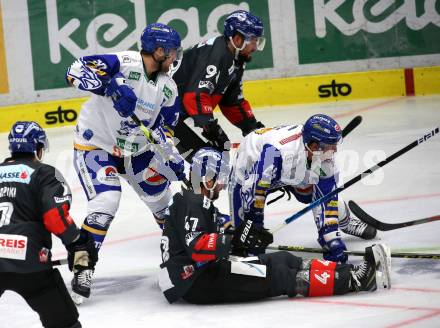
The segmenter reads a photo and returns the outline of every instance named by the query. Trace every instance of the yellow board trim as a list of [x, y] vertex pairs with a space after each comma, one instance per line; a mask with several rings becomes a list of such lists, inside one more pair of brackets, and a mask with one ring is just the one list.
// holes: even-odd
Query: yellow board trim
[[[251, 104], [252, 108], [272, 106], [352, 100], [362, 99], [405, 96], [406, 91], [405, 86], [404, 69], [396, 69], [394, 70], [372, 71], [297, 77], [267, 80], [249, 81], [244, 81], [244, 93], [246, 98]], [[59, 117], [69, 114], [74, 117], [73, 111], [78, 117], [82, 104], [89, 98], [79, 98], [21, 105], [0, 107], [0, 132], [8, 132], [12, 124], [19, 120], [34, 120], [44, 127], [55, 127], [75, 124], [75, 121], [60, 121]], [[436, 67], [414, 68], [415, 95], [440, 94], [440, 66]], [[327, 94], [331, 95], [327, 97], [319, 97]], [[345, 95], [338, 93], [342, 90]], [[349, 94], [347, 84], [351, 90]]]
[[72, 121], [72, 118], [79, 116], [80, 109], [82, 105], [88, 98], [77, 98], [73, 99], [69, 99], [19, 105], [0, 107], [0, 132], [4, 132], [9, 131], [12, 125], [17, 121], [35, 121], [44, 128], [51, 127], [56, 127], [72, 125], [76, 123], [76, 119]]
[[[268, 80], [246, 81], [243, 87], [245, 98], [248, 99], [253, 107], [296, 104], [301, 103], [312, 103], [342, 101], [370, 98], [379, 98], [386, 97], [405, 96], [404, 69], [397, 70], [373, 71], [310, 76], [288, 78]], [[328, 94], [331, 94], [327, 97], [319, 97]], [[332, 84], [335, 85], [333, 90]]]
[[5, 94], [9, 93], [8, 74], [7, 69], [6, 56], [5, 47], [4, 34], [3, 27], [2, 12], [1, 3], [0, 6], [0, 78], [0, 94]]
[[440, 65], [435, 67], [426, 67], [414, 68], [413, 73], [414, 71], [414, 83], [415, 95], [423, 95], [440, 94]]

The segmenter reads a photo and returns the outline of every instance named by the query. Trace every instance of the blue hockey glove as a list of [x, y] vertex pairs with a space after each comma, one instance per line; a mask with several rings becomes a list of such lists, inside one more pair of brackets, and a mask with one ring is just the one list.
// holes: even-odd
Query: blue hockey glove
[[105, 91], [106, 95], [112, 98], [114, 107], [121, 117], [127, 117], [133, 114], [136, 107], [137, 97], [133, 91], [133, 89], [127, 82], [123, 74], [119, 72], [113, 76]]
[[180, 157], [173, 160], [171, 160], [167, 163], [169, 167], [173, 170], [176, 176], [178, 181], [182, 181], [186, 176], [184, 172], [185, 167], [184, 164], [184, 159], [179, 156]]
[[339, 231], [333, 231], [333, 232], [323, 235], [318, 238], [318, 241], [323, 249], [323, 257], [325, 260], [342, 263], [347, 263], [348, 257], [346, 253], [344, 253], [347, 249], [345, 244], [342, 239], [338, 237], [340, 233]]

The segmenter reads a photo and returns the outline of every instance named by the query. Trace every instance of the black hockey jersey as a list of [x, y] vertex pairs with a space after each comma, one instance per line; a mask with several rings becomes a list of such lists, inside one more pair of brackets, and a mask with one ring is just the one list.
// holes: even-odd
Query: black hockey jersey
[[191, 191], [185, 190], [175, 195], [166, 217], [161, 242], [162, 262], [159, 280], [159, 284], [167, 300], [171, 303], [182, 297], [188, 290], [196, 277], [214, 261], [228, 257], [232, 236], [223, 233], [222, 224], [218, 218], [219, 213], [210, 200], [202, 195], [196, 194]]
[[0, 272], [15, 272], [22, 273], [39, 271], [51, 268], [50, 257], [50, 250], [52, 245], [51, 232], [60, 237], [65, 245], [70, 244], [78, 235], [79, 231], [69, 214], [71, 198], [70, 189], [59, 172], [53, 167], [30, 159], [18, 160], [9, 159], [0, 165]]
[[223, 113], [230, 122], [242, 130], [245, 135], [258, 126], [249, 103], [243, 96], [242, 89], [242, 79], [246, 63], [241, 60], [235, 60], [227, 45], [227, 39], [222, 35], [197, 44], [185, 52], [182, 61], [173, 68], [173, 78], [178, 86], [178, 90], [185, 116], [181, 114], [181, 120], [191, 115], [197, 124], [201, 126], [209, 119], [213, 117], [213, 110], [218, 105]]

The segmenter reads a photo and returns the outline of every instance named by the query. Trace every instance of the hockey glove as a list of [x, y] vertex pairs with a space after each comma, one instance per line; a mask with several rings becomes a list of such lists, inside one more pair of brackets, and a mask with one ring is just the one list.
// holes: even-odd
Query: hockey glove
[[69, 270], [94, 269], [95, 264], [98, 260], [98, 253], [95, 247], [93, 238], [91, 234], [85, 230], [81, 230], [79, 237], [77, 240], [66, 246], [68, 253], [68, 262]]
[[218, 123], [218, 119], [211, 119], [202, 125], [203, 130], [202, 135], [212, 143], [213, 147], [220, 151], [230, 150], [230, 141], [228, 137], [222, 129]]
[[237, 128], [238, 127], [241, 129], [243, 137], [244, 137], [253, 131], [257, 129], [264, 128], [265, 126], [264, 124], [259, 121], [256, 121], [255, 118], [251, 118], [253, 119], [248, 119], [241, 122], [237, 124]]
[[105, 91], [106, 95], [112, 98], [114, 107], [121, 117], [127, 117], [133, 114], [136, 107], [137, 97], [133, 91], [133, 89], [127, 82], [123, 74], [122, 73], [118, 73], [113, 76]]
[[232, 240], [233, 251], [247, 250], [251, 251], [255, 253], [263, 253], [269, 244], [273, 243], [273, 235], [269, 231], [265, 229], [261, 226], [256, 226], [254, 222], [250, 220], [246, 220], [240, 224], [240, 225], [235, 231]]
[[[347, 249], [345, 244], [341, 238], [339, 237], [340, 233], [339, 231], [335, 231], [325, 235], [319, 236], [318, 241], [323, 249], [323, 258], [328, 261], [339, 262], [343, 264], [349, 259], [346, 253], [344, 253]], [[325, 240], [328, 239], [328, 241]]]
[[184, 164], [184, 160], [180, 157], [173, 160], [170, 160], [167, 164], [175, 174], [177, 178], [178, 181], [182, 181], [186, 176], [184, 172], [185, 167]]

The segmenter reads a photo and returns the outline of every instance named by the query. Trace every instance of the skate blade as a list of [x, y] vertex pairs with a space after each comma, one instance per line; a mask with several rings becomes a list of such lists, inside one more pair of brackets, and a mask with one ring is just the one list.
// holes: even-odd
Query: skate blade
[[373, 247], [373, 252], [375, 260], [378, 265], [376, 272], [376, 282], [378, 289], [391, 289], [391, 253], [390, 249], [387, 245], [383, 244], [378, 244]]
[[70, 295], [74, 303], [78, 306], [82, 304], [84, 300], [84, 297], [74, 292], [70, 292], [72, 293]]

